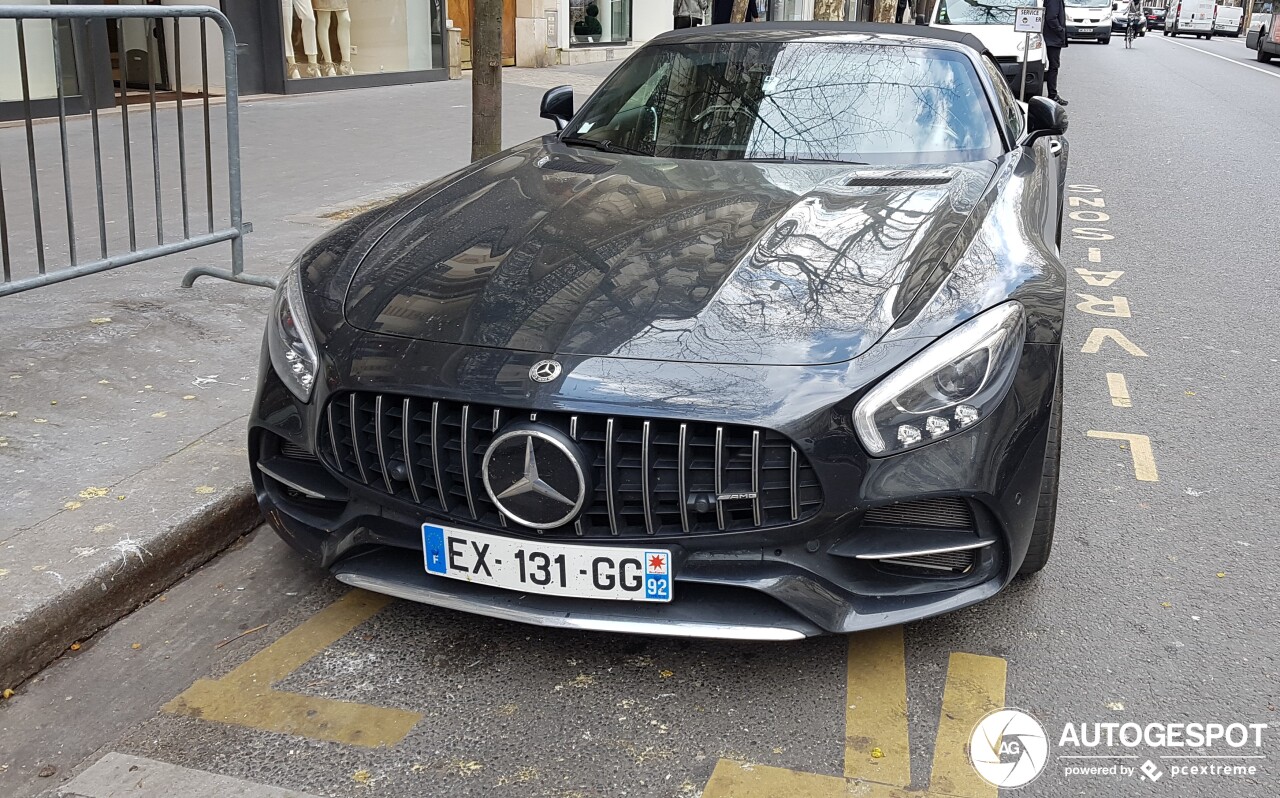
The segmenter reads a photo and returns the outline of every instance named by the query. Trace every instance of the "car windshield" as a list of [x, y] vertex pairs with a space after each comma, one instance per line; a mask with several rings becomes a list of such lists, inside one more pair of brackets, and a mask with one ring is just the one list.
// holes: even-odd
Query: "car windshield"
[[1065, 5], [1069, 7], [1100, 8], [1107, 8], [1110, 4], [1110, 0], [1065, 0]]
[[565, 142], [667, 158], [718, 160], [833, 161], [886, 164], [957, 162], [997, 157], [1002, 147], [992, 111], [972, 62], [961, 52], [929, 47], [853, 43], [738, 41], [645, 46], [603, 83], [560, 137]]
[[1014, 21], [1015, 7], [1011, 5], [1005, 5], [981, 2], [976, 0], [940, 0], [938, 7], [937, 25], [1012, 25]]

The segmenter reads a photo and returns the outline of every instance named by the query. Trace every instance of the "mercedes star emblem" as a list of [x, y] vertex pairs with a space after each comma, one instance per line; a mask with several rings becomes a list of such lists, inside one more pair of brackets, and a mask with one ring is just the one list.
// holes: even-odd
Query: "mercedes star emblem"
[[529, 375], [532, 380], [539, 383], [547, 383], [553, 381], [561, 374], [562, 368], [561, 364], [555, 360], [551, 359], [544, 359], [536, 363], [530, 368]]
[[548, 529], [562, 525], [577, 515], [590, 492], [584, 458], [573, 441], [556, 430], [538, 424], [509, 429], [496, 437], [485, 452], [481, 469], [484, 485], [492, 501], [507, 518], [533, 529]]

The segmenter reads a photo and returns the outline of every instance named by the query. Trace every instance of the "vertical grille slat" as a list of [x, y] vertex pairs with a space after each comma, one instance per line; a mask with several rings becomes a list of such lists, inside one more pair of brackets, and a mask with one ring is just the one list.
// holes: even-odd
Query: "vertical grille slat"
[[473, 493], [471, 461], [472, 461], [470, 430], [470, 404], [463, 404], [461, 412], [460, 449], [460, 461], [465, 495], [469, 511], [473, 520], [478, 519]]
[[444, 513], [450, 512], [448, 497], [444, 482], [444, 471], [442, 465], [443, 453], [443, 444], [441, 440], [439, 419], [440, 413], [440, 401], [432, 401], [430, 441], [433, 472], [435, 480], [438, 500]]
[[345, 474], [345, 468], [343, 464], [343, 458], [339, 449], [338, 438], [335, 427], [334, 418], [334, 403], [331, 402], [328, 406], [326, 412], [328, 431], [333, 458], [333, 462], [340, 474]]
[[615, 504], [615, 486], [614, 482], [615, 462], [615, 451], [614, 418], [607, 418], [605, 434], [605, 463], [606, 497], [608, 520], [610, 535], [619, 535], [618, 521]]
[[690, 534], [691, 528], [688, 510], [688, 494], [686, 478], [688, 463], [687, 423], [681, 423], [679, 427], [678, 448], [678, 497], [682, 530], [685, 535]]
[[[439, 520], [515, 535], [569, 540], [662, 538], [737, 532], [785, 525], [812, 517], [822, 505], [822, 490], [815, 471], [793, 441], [768, 429], [700, 421], [540, 410], [371, 392], [343, 392], [330, 397], [316, 432], [320, 460], [337, 477], [405, 505], [401, 511]], [[536, 531], [502, 515], [484, 487], [481, 472], [484, 452], [505, 425], [527, 420], [561, 431], [580, 449], [593, 491], [577, 517], [557, 528]], [[935, 523], [947, 514], [935, 512]], [[898, 509], [899, 521], [908, 516]]]
[[361, 481], [367, 485], [369, 481], [364, 464], [364, 459], [362, 455], [364, 444], [361, 438], [361, 427], [358, 417], [358, 404], [357, 395], [352, 394], [349, 405], [350, 429], [353, 453], [355, 462]]
[[789, 467], [790, 487], [790, 500], [791, 518], [793, 521], [798, 519], [800, 511], [799, 502], [800, 491], [799, 484], [798, 453], [795, 447], [790, 447], [790, 463]]
[[752, 435], [751, 466], [751, 491], [753, 495], [753, 519], [756, 526], [762, 525], [761, 475], [763, 467], [761, 453], [761, 434], [759, 430], [753, 430]]
[[[723, 426], [717, 426], [715, 433], [714, 478], [714, 490], [717, 497], [723, 494], [723, 475], [725, 447], [724, 442], [724, 430]], [[723, 531], [726, 526], [724, 502], [715, 501], [718, 530]]]
[[412, 421], [414, 417], [413, 400], [406, 396], [403, 401], [402, 412], [402, 454], [407, 478], [414, 503], [421, 505], [423, 501], [419, 492], [418, 478], [413, 466], [416, 460], [414, 448], [416, 436], [412, 434]]
[[651, 497], [652, 493], [651, 486], [651, 421], [645, 420], [642, 427], [641, 471], [642, 499], [645, 525], [647, 534], [651, 535], [655, 534], [658, 526], [660, 525], [654, 516]]
[[391, 467], [387, 457], [385, 444], [386, 432], [384, 428], [383, 395], [379, 394], [375, 400], [374, 420], [375, 428], [375, 446], [384, 483], [389, 494], [395, 495], [395, 489], [392, 484]]

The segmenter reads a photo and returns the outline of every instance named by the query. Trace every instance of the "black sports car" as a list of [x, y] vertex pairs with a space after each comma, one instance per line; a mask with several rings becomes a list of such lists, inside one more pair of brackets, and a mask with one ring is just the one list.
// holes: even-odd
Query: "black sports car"
[[639, 49], [575, 112], [569, 87], [548, 91], [542, 109], [559, 130], [478, 162], [338, 227], [305, 250], [283, 280], [269, 322], [249, 440], [255, 487], [268, 519], [284, 538], [351, 585], [445, 607], [550, 626], [711, 637], [785, 639], [894, 624], [972, 605], [1045, 564], [1052, 543], [1056, 502], [1065, 278], [1057, 247], [1066, 161], [1065, 111], [1043, 97], [1019, 107], [993, 59], [971, 35], [901, 26], [799, 23], [712, 26], [663, 34]]

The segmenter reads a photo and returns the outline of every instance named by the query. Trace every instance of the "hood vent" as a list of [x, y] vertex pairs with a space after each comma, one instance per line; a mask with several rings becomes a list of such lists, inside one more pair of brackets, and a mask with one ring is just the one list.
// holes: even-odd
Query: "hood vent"
[[542, 160], [537, 164], [540, 168], [553, 171], [561, 171], [592, 175], [602, 174], [614, 168], [615, 164], [597, 161], [581, 160], [564, 157], [552, 156]]
[[953, 174], [949, 172], [897, 172], [863, 173], [850, 178], [843, 184], [850, 187], [902, 187], [947, 185], [953, 178]]

